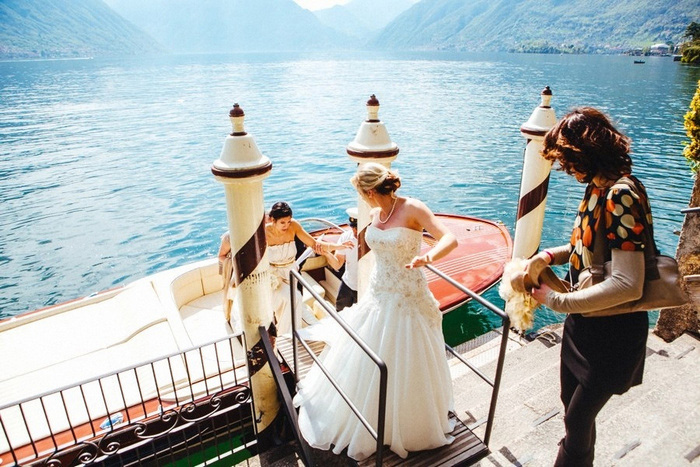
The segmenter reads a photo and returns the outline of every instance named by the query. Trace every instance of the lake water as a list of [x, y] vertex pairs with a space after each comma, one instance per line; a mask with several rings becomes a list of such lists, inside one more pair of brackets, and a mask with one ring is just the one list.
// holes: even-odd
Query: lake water
[[[228, 112], [235, 101], [246, 111], [246, 128], [275, 166], [264, 187], [266, 206], [281, 198], [290, 202], [297, 218], [320, 216], [342, 222], [345, 208], [355, 203], [356, 196], [348, 181], [355, 167], [344, 151], [366, 115], [365, 102], [372, 93], [381, 101], [380, 116], [401, 151], [394, 165], [403, 177], [402, 193], [423, 199], [433, 210], [502, 220], [513, 233], [525, 141], [518, 129], [540, 102], [540, 91], [548, 84], [555, 94], [552, 103], [558, 117], [576, 105], [593, 105], [609, 113], [632, 139], [635, 173], [647, 184], [655, 217], [657, 242], [662, 251], [673, 255], [684, 216], [678, 211], [687, 206], [693, 179], [681, 154], [685, 137], [682, 120], [700, 78], [700, 68], [683, 66], [667, 57], [647, 58], [645, 65], [634, 65], [632, 56], [491, 55], [434, 53], [380, 55], [370, 53], [335, 55], [252, 55], [173, 56], [148, 59], [0, 62], [0, 319], [130, 282], [151, 273], [216, 255], [220, 233], [226, 229], [224, 191], [209, 171], [230, 129]], [[542, 246], [566, 242], [583, 187], [559, 171], [552, 175]], [[538, 315], [537, 326], [559, 319], [551, 312]], [[478, 327], [489, 327], [489, 320], [469, 309]], [[498, 299], [494, 289], [488, 298]]]

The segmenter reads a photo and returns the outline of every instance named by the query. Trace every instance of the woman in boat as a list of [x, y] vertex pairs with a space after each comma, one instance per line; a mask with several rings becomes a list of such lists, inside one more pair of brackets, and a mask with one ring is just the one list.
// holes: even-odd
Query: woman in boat
[[[343, 318], [387, 365], [388, 373], [386, 419], [384, 443], [404, 459], [409, 452], [435, 448], [452, 442], [453, 425], [448, 415], [453, 406], [452, 383], [445, 355], [441, 313], [420, 267], [442, 258], [458, 245], [455, 237], [420, 200], [395, 195], [401, 183], [397, 174], [379, 164], [368, 163], [361, 166], [351, 181], [361, 196], [372, 208], [365, 238], [375, 255], [375, 264], [370, 276], [368, 290], [358, 303], [343, 310]], [[376, 442], [317, 366], [313, 366], [301, 384], [293, 403], [299, 407], [299, 424], [301, 432], [311, 446], [340, 453], [346, 448], [349, 456], [360, 461], [376, 451]], [[323, 355], [323, 363], [370, 424], [377, 427], [379, 369], [345, 332], [340, 332]], [[436, 239], [435, 245], [424, 254], [420, 253], [424, 229]]]
[[[268, 220], [265, 227], [269, 263], [271, 267], [272, 287], [272, 304], [278, 335], [290, 334], [292, 329], [291, 324], [291, 309], [289, 276], [290, 270], [297, 268], [296, 260], [297, 252], [295, 238], [299, 238], [303, 243], [319, 254], [331, 248], [344, 248], [331, 243], [315, 240], [292, 216], [292, 210], [288, 203], [281, 201], [273, 204], [268, 214]], [[296, 299], [295, 305], [301, 317], [301, 294], [297, 291], [295, 295]]]
[[[570, 243], [541, 252], [528, 261], [527, 274], [536, 278], [546, 265], [569, 263], [571, 284], [577, 284], [580, 272], [591, 265], [595, 241], [605, 241], [606, 261], [611, 261], [612, 269], [610, 276], [598, 284], [568, 293], [555, 292], [545, 284], [533, 290], [533, 297], [553, 310], [569, 314], [565, 320], [561, 356], [561, 399], [565, 408], [564, 420], [566, 432], [559, 449], [555, 466], [592, 466], [596, 434], [595, 417], [613, 394], [622, 394], [635, 385], [641, 384], [645, 357], [648, 321], [646, 312], [611, 315], [604, 309], [642, 297], [644, 281], [644, 215], [651, 226], [651, 212], [645, 189], [639, 180], [631, 175], [630, 139], [618, 131], [604, 114], [590, 107], [574, 109], [546, 134], [542, 154], [545, 159], [558, 162], [561, 169], [587, 186], [575, 220]], [[604, 236], [596, 236], [598, 229], [604, 229]], [[618, 181], [624, 176], [632, 185]]]
[[[331, 248], [337, 249], [346, 247], [316, 240], [292, 217], [292, 210], [288, 203], [280, 201], [274, 204], [266, 217], [265, 229], [269, 263], [271, 268], [272, 304], [275, 322], [278, 335], [291, 334], [291, 306], [289, 284], [289, 270], [297, 268], [296, 262], [297, 252], [295, 238], [299, 238], [303, 243], [319, 254]], [[222, 236], [218, 257], [219, 255], [220, 272], [224, 277], [226, 283], [230, 284], [232, 268], [229, 231]], [[236, 290], [229, 285], [224, 301], [224, 312], [226, 319], [230, 321], [232, 302]], [[300, 306], [301, 302], [301, 296], [297, 291], [295, 295], [297, 299], [295, 305]]]

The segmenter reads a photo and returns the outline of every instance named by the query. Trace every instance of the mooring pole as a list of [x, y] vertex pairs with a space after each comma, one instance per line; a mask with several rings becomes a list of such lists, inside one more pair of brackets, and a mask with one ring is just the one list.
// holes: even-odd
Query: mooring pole
[[[368, 115], [367, 119], [362, 122], [353, 141], [348, 144], [346, 150], [351, 160], [358, 164], [358, 169], [363, 163], [374, 162], [379, 163], [389, 168], [399, 153], [399, 148], [391, 139], [385, 126], [378, 118], [379, 102], [373, 94], [366, 103]], [[358, 194], [358, 209], [359, 213], [358, 224], [358, 298], [364, 295], [374, 259], [365, 240], [366, 229], [369, 224], [369, 206]]]
[[550, 105], [552, 93], [548, 85], [541, 93], [541, 103], [533, 112], [528, 120], [521, 126], [520, 131], [527, 140], [524, 157], [516, 224], [513, 246], [513, 258], [529, 258], [538, 252], [541, 239], [548, 187], [552, 163], [544, 159], [540, 153], [543, 147], [544, 134], [556, 124], [555, 112]]
[[266, 253], [265, 222], [265, 211], [263, 197], [263, 181], [269, 174], [272, 168], [271, 160], [260, 153], [253, 137], [245, 132], [243, 123], [245, 114], [237, 103], [229, 113], [234, 131], [226, 137], [219, 159], [214, 161], [211, 170], [218, 182], [224, 183], [233, 267], [233, 276], [237, 290], [234, 306], [240, 313], [247, 348], [249, 375], [256, 413], [254, 415], [259, 436], [265, 438], [264, 432], [278, 416], [280, 405], [270, 365], [265, 356], [258, 327], [262, 325], [273, 337], [276, 333], [272, 321], [271, 288], [269, 265]]

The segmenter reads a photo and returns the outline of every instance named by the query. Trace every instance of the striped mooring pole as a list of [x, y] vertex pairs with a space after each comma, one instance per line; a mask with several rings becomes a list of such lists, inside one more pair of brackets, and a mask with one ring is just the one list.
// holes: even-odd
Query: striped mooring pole
[[545, 211], [548, 187], [552, 163], [544, 159], [540, 153], [543, 147], [544, 136], [556, 123], [555, 113], [551, 106], [552, 93], [548, 85], [541, 93], [541, 103], [533, 112], [527, 122], [522, 125], [520, 130], [527, 141], [524, 157], [516, 224], [513, 246], [513, 258], [530, 258], [538, 252], [540, 244]]
[[[399, 148], [391, 139], [383, 122], [379, 121], [378, 114], [380, 105], [375, 95], [371, 95], [366, 105], [368, 115], [366, 120], [362, 122], [353, 141], [347, 145], [346, 150], [351, 160], [357, 163], [359, 168], [364, 163], [373, 162], [382, 164], [389, 168], [399, 153]], [[358, 195], [358, 276], [358, 298], [364, 295], [368, 282], [374, 259], [365, 240], [366, 230], [370, 222], [369, 213], [371, 207]]]
[[233, 264], [233, 276], [237, 290], [234, 306], [240, 312], [247, 349], [250, 382], [256, 410], [255, 419], [259, 435], [272, 424], [279, 412], [280, 404], [271, 368], [264, 354], [258, 327], [262, 325], [274, 336], [269, 264], [266, 252], [265, 223], [265, 211], [263, 197], [263, 180], [269, 176], [272, 166], [270, 159], [260, 153], [253, 137], [245, 132], [243, 123], [245, 115], [237, 103], [229, 113], [234, 131], [226, 137], [219, 159], [214, 161], [211, 170], [217, 181], [224, 184]]

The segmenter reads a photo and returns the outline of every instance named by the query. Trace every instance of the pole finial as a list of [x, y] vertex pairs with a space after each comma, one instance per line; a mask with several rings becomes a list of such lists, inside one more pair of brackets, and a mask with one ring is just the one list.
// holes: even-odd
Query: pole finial
[[244, 129], [244, 122], [245, 114], [243, 110], [238, 103], [234, 103], [233, 108], [229, 111], [229, 116], [231, 120], [233, 129], [231, 136], [244, 136], [247, 134]]
[[540, 107], [549, 108], [553, 94], [549, 86], [546, 86], [542, 92], [541, 93], [541, 103]]
[[379, 122], [378, 115], [379, 108], [380, 104], [378, 100], [374, 94], [372, 94], [367, 102], [368, 119], [366, 120], [369, 122]]

